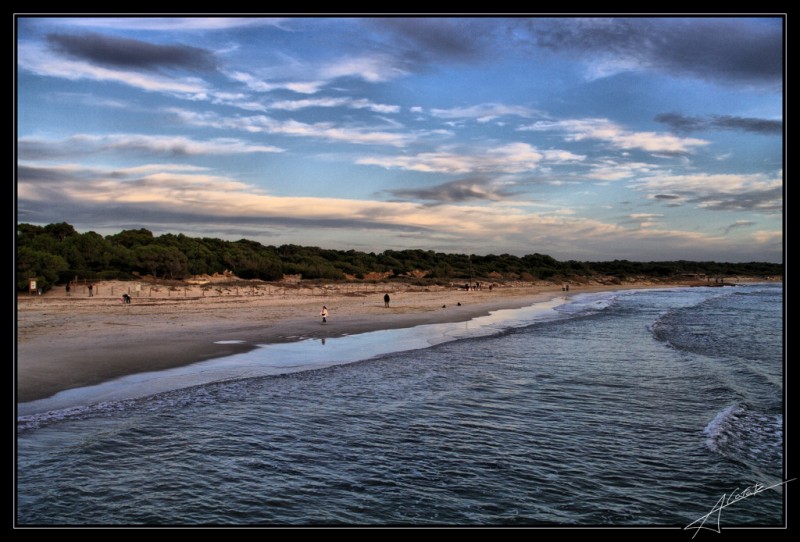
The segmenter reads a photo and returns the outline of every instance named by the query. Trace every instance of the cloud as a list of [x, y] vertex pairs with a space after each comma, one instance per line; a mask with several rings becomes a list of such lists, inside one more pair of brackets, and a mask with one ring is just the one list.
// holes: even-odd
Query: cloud
[[471, 61], [483, 56], [485, 49], [483, 39], [493, 26], [468, 20], [435, 18], [385, 18], [369, 20], [382, 31], [390, 34], [392, 41], [392, 47], [402, 52], [407, 56], [430, 62], [442, 59], [461, 61]]
[[667, 125], [676, 132], [686, 133], [698, 131], [723, 130], [729, 130], [768, 135], [783, 135], [783, 122], [778, 120], [720, 115], [714, 115], [706, 117], [686, 116], [676, 113], [665, 113], [656, 116], [655, 120]]
[[67, 26], [89, 28], [98, 28], [118, 30], [122, 29], [160, 31], [194, 31], [223, 30], [246, 27], [269, 26], [280, 28], [288, 20], [284, 18], [255, 18], [219, 17], [213, 18], [191, 17], [187, 18], [175, 17], [87, 17], [85, 18], [65, 18], [57, 19], [59, 26]]
[[239, 71], [225, 72], [228, 77], [246, 85], [251, 91], [263, 93], [284, 89], [303, 94], [315, 94], [334, 81], [341, 78], [357, 78], [369, 83], [384, 83], [408, 75], [409, 69], [404, 61], [396, 54], [380, 52], [353, 56], [346, 56], [322, 63], [309, 65], [295, 61], [282, 65], [262, 69], [260, 75]]
[[764, 174], [737, 175], [733, 174], [709, 174], [702, 173], [689, 175], [658, 175], [632, 182], [634, 189], [647, 192], [651, 198], [676, 204], [687, 202], [695, 204], [699, 208], [714, 210], [740, 211], [744, 210], [771, 213], [781, 212], [783, 203], [782, 194], [783, 181], [780, 177], [772, 178]]
[[77, 134], [62, 140], [54, 140], [31, 137], [20, 138], [18, 143], [19, 155], [21, 160], [45, 159], [110, 152], [127, 152], [175, 156], [194, 155], [222, 155], [272, 152], [280, 152], [284, 150], [274, 146], [253, 144], [234, 138], [217, 138], [203, 141], [195, 140], [182, 136], [165, 136], [134, 134], [109, 134], [105, 135]]
[[601, 140], [618, 149], [629, 150], [636, 149], [652, 153], [658, 153], [676, 155], [689, 153], [696, 147], [708, 145], [708, 141], [692, 138], [683, 138], [668, 134], [649, 132], [636, 132], [628, 130], [608, 119], [596, 118], [575, 119], [556, 121], [539, 121], [532, 124], [519, 127], [518, 131], [559, 131], [566, 132], [566, 141], [581, 141], [587, 139]]
[[630, 178], [636, 176], [651, 173], [656, 167], [648, 163], [636, 162], [621, 163], [611, 159], [602, 159], [593, 165], [588, 175], [589, 177], [603, 181], [615, 181]]
[[774, 231], [759, 230], [761, 231], [754, 232], [752, 236], [756, 242], [762, 245], [774, 245], [778, 249], [782, 249], [783, 239], [783, 234], [780, 230]]
[[533, 19], [517, 23], [527, 27], [539, 47], [582, 57], [593, 66], [595, 73], [605, 75], [626, 70], [652, 70], [676, 76], [689, 76], [724, 83], [742, 83], [779, 89], [782, 81], [783, 67], [783, 31], [781, 18], [645, 18]]
[[[20, 199], [45, 200], [49, 197], [58, 198], [65, 187], [76, 195], [85, 196], [87, 191], [96, 190], [103, 192], [118, 188], [123, 192], [129, 192], [128, 196], [120, 195], [121, 200], [139, 201], [142, 196], [132, 195], [154, 187], [159, 187], [163, 182], [165, 188], [173, 193], [212, 187], [216, 190], [227, 190], [238, 191], [246, 189], [259, 192], [248, 185], [227, 177], [209, 174], [207, 168], [195, 166], [174, 164], [147, 164], [125, 168], [94, 167], [72, 164], [64, 164], [49, 166], [22, 164], [18, 169], [18, 186]], [[57, 199], [51, 199], [51, 203], [55, 204]]]
[[445, 149], [434, 152], [421, 153], [411, 156], [371, 156], [359, 158], [356, 163], [364, 165], [374, 165], [390, 169], [395, 168], [414, 171], [459, 174], [478, 172], [491, 172], [518, 173], [536, 169], [541, 162], [562, 163], [582, 160], [586, 157], [561, 150], [539, 150], [525, 143], [512, 143], [487, 149], [481, 152], [457, 153]]
[[446, 109], [431, 109], [430, 112], [435, 117], [448, 119], [475, 118], [482, 122], [487, 122], [501, 116], [518, 116], [528, 118], [538, 114], [536, 111], [522, 106], [508, 105], [497, 103], [486, 103], [465, 107], [458, 107]]
[[648, 197], [660, 202], [664, 203], [668, 207], [679, 207], [683, 205], [689, 201], [688, 197], [675, 194], [649, 194]]
[[[206, 219], [258, 224], [267, 219], [297, 224], [310, 224], [345, 227], [424, 230], [442, 228], [448, 231], [481, 231], [502, 221], [504, 226], [518, 228], [522, 215], [509, 219], [510, 211], [506, 209], [483, 209], [484, 218], [464, 225], [465, 211], [460, 207], [447, 207], [431, 213], [424, 206], [416, 203], [349, 200], [329, 198], [271, 196], [252, 186], [224, 176], [210, 175], [204, 171], [160, 170], [154, 166], [139, 170], [99, 169], [85, 169], [69, 166], [25, 168], [19, 177], [19, 196], [27, 208], [36, 208], [37, 204], [83, 206], [101, 214], [104, 210], [141, 208], [160, 215], [162, 221], [175, 217], [195, 216], [197, 220]], [[42, 183], [41, 179], [52, 179], [58, 182]]]
[[486, 178], [477, 177], [452, 181], [429, 187], [414, 189], [397, 189], [388, 191], [395, 197], [405, 199], [452, 203], [459, 203], [469, 201], [500, 201], [509, 199], [515, 194]]
[[83, 93], [73, 92], [52, 92], [48, 97], [48, 99], [60, 104], [80, 104], [95, 107], [103, 107], [113, 109], [124, 109], [130, 111], [136, 110], [134, 103], [118, 99], [99, 96], [88, 92]]
[[754, 226], [757, 223], [753, 221], [743, 220], [738, 220], [735, 222], [725, 227], [723, 235], [727, 235], [731, 230], [738, 228]]
[[374, 112], [383, 114], [400, 112], [400, 106], [374, 103], [366, 99], [361, 99], [342, 97], [329, 97], [322, 98], [295, 100], [286, 100], [273, 102], [265, 106], [270, 109], [293, 111], [315, 107], [345, 107], [353, 109], [366, 109]]
[[18, 52], [19, 64], [20, 68], [42, 76], [56, 77], [74, 81], [85, 79], [95, 81], [112, 82], [149, 91], [168, 93], [195, 99], [205, 99], [209, 90], [208, 85], [203, 81], [195, 77], [183, 77], [167, 76], [159, 74], [113, 69], [88, 63], [83, 61], [66, 59], [54, 56], [38, 44], [31, 43], [21, 45]]
[[634, 227], [640, 229], [647, 229], [652, 232], [654, 228], [659, 225], [658, 219], [663, 217], [665, 215], [650, 213], [632, 213], [619, 223], [620, 226], [627, 227]]
[[403, 67], [396, 57], [386, 54], [371, 54], [369, 55], [343, 58], [332, 62], [322, 68], [319, 72], [323, 79], [334, 79], [344, 77], [355, 77], [371, 83], [377, 83], [386, 82], [406, 75], [410, 72]]
[[163, 68], [211, 71], [216, 69], [217, 63], [213, 54], [209, 51], [195, 47], [183, 45], [158, 45], [136, 39], [114, 37], [93, 33], [79, 35], [57, 34], [49, 34], [46, 39], [52, 49], [73, 58], [108, 67], [153, 71], [158, 71]]
[[[442, 19], [431, 20], [422, 18], [406, 20], [394, 18], [356, 20], [357, 24], [363, 24], [373, 28], [356, 28], [363, 35], [381, 37], [372, 40], [366, 52], [350, 54], [320, 62], [304, 63], [293, 59], [280, 66], [262, 69], [259, 76], [240, 72], [233, 72], [228, 75], [245, 84], [253, 91], [266, 92], [284, 88], [300, 93], [313, 94], [337, 80], [345, 78], [353, 78], [369, 83], [385, 83], [438, 66], [441, 59], [447, 59], [473, 60], [484, 53], [483, 47], [476, 44], [478, 36], [485, 34], [493, 26], [482, 23]], [[374, 27], [378, 27], [380, 34], [376, 33]]]
[[358, 126], [339, 126], [328, 122], [310, 124], [292, 120], [278, 120], [265, 115], [242, 117], [232, 117], [224, 118], [212, 112], [200, 113], [182, 109], [173, 108], [168, 110], [185, 123], [196, 126], [203, 126], [229, 130], [234, 129], [254, 133], [265, 133], [285, 135], [297, 137], [307, 137], [354, 144], [383, 145], [403, 147], [417, 138], [413, 134], [409, 134], [380, 131]]
[[255, 92], [259, 92], [264, 93], [282, 89], [290, 90], [300, 94], [314, 94], [320, 91], [327, 83], [327, 81], [321, 80], [299, 81], [268, 81], [245, 72], [238, 71], [226, 72], [227, 76], [234, 80], [244, 84], [247, 88]]

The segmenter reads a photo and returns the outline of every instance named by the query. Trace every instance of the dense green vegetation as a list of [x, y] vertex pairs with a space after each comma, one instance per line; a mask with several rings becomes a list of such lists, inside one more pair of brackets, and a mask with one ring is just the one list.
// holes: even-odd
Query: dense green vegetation
[[198, 238], [169, 234], [155, 237], [148, 229], [127, 230], [104, 237], [94, 232], [79, 233], [69, 223], [42, 225], [18, 224], [16, 238], [17, 250], [16, 273], [18, 289], [25, 290], [29, 278], [35, 278], [43, 290], [76, 279], [134, 279], [134, 273], [166, 279], [182, 279], [192, 275], [220, 273], [228, 269], [242, 279], [279, 280], [286, 274], [301, 274], [304, 279], [345, 279], [347, 275], [362, 279], [370, 273], [390, 273], [391, 278], [402, 279], [414, 271], [425, 271], [425, 280], [495, 280], [499, 279], [556, 280], [577, 276], [612, 276], [622, 279], [634, 276], [668, 277], [681, 274], [696, 273], [718, 276], [732, 275], [779, 276], [783, 274], [783, 265], [759, 262], [731, 263], [677, 261], [669, 262], [634, 262], [623, 260], [604, 262], [558, 261], [549, 256], [536, 253], [520, 257], [507, 254], [479, 256], [419, 250], [385, 251], [380, 254], [326, 249], [293, 245], [265, 246], [250, 240], [228, 241], [212, 238]]

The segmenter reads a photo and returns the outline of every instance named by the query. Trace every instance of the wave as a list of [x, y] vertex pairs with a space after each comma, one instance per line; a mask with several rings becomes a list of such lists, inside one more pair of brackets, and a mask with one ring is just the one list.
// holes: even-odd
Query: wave
[[720, 411], [704, 429], [707, 447], [712, 451], [729, 459], [743, 463], [757, 470], [777, 476], [781, 474], [783, 459], [783, 413], [769, 412], [757, 409], [746, 403], [735, 403]]
[[56, 423], [81, 420], [93, 418], [114, 417], [121, 415], [134, 415], [142, 412], [153, 413], [165, 408], [180, 408], [205, 404], [214, 404], [243, 397], [247, 392], [247, 379], [211, 383], [183, 388], [132, 399], [104, 401], [88, 404], [17, 416], [17, 429], [21, 433], [45, 427]]
[[564, 316], [573, 317], [577, 317], [591, 315], [604, 311], [615, 305], [620, 296], [627, 293], [632, 293], [637, 291], [616, 291], [611, 292], [588, 294], [579, 294], [572, 297], [568, 303], [556, 307], [556, 310]]
[[660, 315], [649, 328], [655, 338], [677, 350], [713, 357], [741, 358], [758, 361], [780, 357], [781, 352], [774, 347], [781, 344], [775, 337], [783, 327], [780, 312], [775, 310], [781, 306], [771, 298], [776, 291], [763, 290], [735, 291], [720, 295], [705, 296], [692, 304], [674, 307]]

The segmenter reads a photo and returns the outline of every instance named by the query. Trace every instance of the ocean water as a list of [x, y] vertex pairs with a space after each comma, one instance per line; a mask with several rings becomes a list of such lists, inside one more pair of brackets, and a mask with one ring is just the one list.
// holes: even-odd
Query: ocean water
[[[578, 295], [522, 311], [502, 311], [485, 320], [344, 338], [269, 347], [168, 377], [173, 384], [153, 395], [125, 396], [126, 383], [75, 392], [50, 403], [20, 405], [17, 440], [16, 517], [18, 525], [512, 525], [619, 526], [654, 525], [682, 528], [710, 512], [722, 495], [730, 496], [758, 483], [767, 486], [783, 482], [783, 288], [776, 284], [757, 284], [732, 287], [647, 290]], [[782, 526], [786, 485], [778, 486], [732, 503], [719, 513], [719, 526]], [[716, 528], [716, 515], [705, 526]]]

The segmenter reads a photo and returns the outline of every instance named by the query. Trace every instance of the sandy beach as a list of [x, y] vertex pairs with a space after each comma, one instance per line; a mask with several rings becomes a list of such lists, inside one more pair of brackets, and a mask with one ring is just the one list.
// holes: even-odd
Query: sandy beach
[[[515, 283], [469, 291], [453, 287], [388, 284], [273, 285], [259, 282], [180, 287], [127, 282], [108, 281], [96, 283], [91, 298], [85, 286], [74, 287], [69, 295], [60, 287], [43, 295], [18, 296], [17, 317], [17, 402], [46, 398], [62, 390], [95, 384], [129, 374], [166, 369], [245, 351], [261, 344], [300, 340], [306, 338], [327, 338], [382, 329], [411, 327], [423, 324], [464, 321], [498, 309], [524, 307], [560, 296], [607, 290], [689, 285], [685, 283], [632, 282], [619, 285], [573, 284], [566, 294], [558, 283]], [[323, 325], [319, 316], [323, 304], [330, 312], [328, 323]], [[122, 304], [122, 294], [130, 292], [132, 303]], [[383, 294], [391, 295], [390, 308], [384, 307]], [[218, 341], [243, 341], [237, 344], [214, 344]]]

